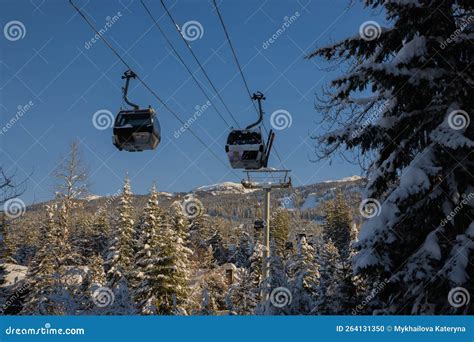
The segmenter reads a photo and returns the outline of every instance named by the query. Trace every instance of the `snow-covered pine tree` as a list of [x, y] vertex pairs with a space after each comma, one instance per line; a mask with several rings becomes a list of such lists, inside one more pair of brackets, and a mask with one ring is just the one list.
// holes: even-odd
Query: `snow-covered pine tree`
[[169, 219], [162, 221], [158, 235], [158, 243], [155, 256], [153, 260], [154, 268], [159, 276], [160, 282], [154, 290], [158, 314], [187, 314], [187, 310], [189, 306], [189, 298], [190, 290], [189, 286], [191, 271], [190, 259], [192, 255], [192, 250], [187, 247], [185, 242], [182, 237], [172, 226]]
[[324, 206], [324, 213], [325, 221], [323, 227], [324, 241], [330, 241], [334, 244], [338, 251], [339, 261], [338, 279], [336, 290], [338, 294], [338, 306], [333, 308], [335, 314], [344, 314], [350, 312], [352, 308], [356, 305], [357, 295], [357, 288], [355, 284], [351, 264], [353, 253], [353, 249], [352, 244], [356, 238], [353, 225], [350, 208], [347, 204], [342, 192], [338, 191], [334, 199], [327, 201]]
[[238, 244], [236, 251], [233, 258], [232, 257], [233, 261], [237, 267], [241, 267], [248, 268], [250, 263], [250, 258], [253, 253], [254, 248], [254, 244], [251, 237], [247, 232], [243, 232]]
[[88, 281], [91, 287], [91, 291], [93, 292], [94, 288], [105, 286], [107, 282], [104, 267], [104, 261], [100, 254], [95, 254], [90, 257], [90, 261], [88, 265], [89, 270], [88, 277]]
[[103, 314], [107, 309], [103, 310], [103, 308], [95, 306], [94, 300], [97, 300], [97, 294], [106, 284], [106, 276], [104, 268], [104, 260], [100, 254], [97, 253], [92, 255], [88, 258], [88, 265], [87, 263], [88, 270], [87, 274], [80, 287], [80, 291], [76, 295], [76, 299], [80, 304], [79, 315], [84, 313], [98, 315]]
[[276, 253], [279, 257], [285, 257], [286, 243], [288, 239], [290, 228], [290, 215], [285, 209], [279, 208], [273, 216], [272, 214], [272, 224], [271, 222], [272, 233], [271, 237], [274, 242], [274, 249], [272, 249], [272, 253]]
[[171, 204], [170, 210], [171, 212], [171, 224], [173, 228], [181, 237], [184, 241], [188, 241], [189, 237], [189, 225], [188, 218], [184, 215], [182, 205], [176, 201]]
[[44, 315], [72, 315], [76, 313], [77, 305], [73, 296], [74, 289], [67, 282], [66, 271], [65, 267], [69, 256], [65, 254], [72, 249], [64, 240], [64, 231], [61, 226], [61, 210], [58, 210], [56, 206], [46, 206], [47, 219], [41, 228], [42, 237], [41, 241], [41, 245], [28, 269], [26, 280], [28, 284], [29, 293], [27, 294], [22, 312], [27, 314]]
[[[270, 255], [269, 260], [270, 269], [268, 278], [261, 283], [260, 289], [265, 291], [269, 295], [267, 300], [259, 304], [255, 312], [256, 314], [269, 315], [276, 315], [287, 314], [289, 310], [288, 306], [290, 303], [292, 295], [289, 289], [290, 287], [288, 280], [289, 280], [286, 273], [285, 261], [282, 256], [275, 253]], [[276, 248], [274, 241], [271, 244], [271, 249], [273, 252]], [[286, 294], [281, 293], [282, 288], [288, 290]]]
[[213, 249], [211, 245], [209, 245], [200, 255], [200, 266], [199, 268], [207, 270], [211, 270], [215, 269], [216, 265], [216, 262], [214, 257], [214, 253]]
[[137, 252], [134, 264], [134, 277], [137, 281], [137, 285], [133, 290], [133, 296], [138, 312], [142, 314], [157, 314], [159, 305], [157, 302], [162, 282], [162, 275], [161, 270], [156, 258], [159, 253], [160, 243], [160, 234], [164, 220], [162, 211], [158, 203], [158, 195], [154, 185], [150, 192], [147, 204], [145, 208], [139, 234], [139, 238], [137, 246]]
[[226, 310], [227, 306], [226, 301], [226, 294], [228, 291], [228, 285], [222, 268], [217, 267], [217, 264], [214, 258], [214, 254], [211, 245], [200, 255], [201, 261], [199, 265], [199, 271], [202, 275], [200, 283], [200, 309], [198, 312], [199, 315], [213, 315], [219, 311]]
[[353, 240], [352, 221], [350, 209], [346, 202], [346, 201], [342, 192], [338, 191], [334, 199], [327, 201], [324, 206], [324, 218], [323, 231], [326, 240], [331, 239], [335, 246], [337, 247], [342, 260], [347, 260], [349, 257], [351, 249], [351, 243]]
[[80, 215], [75, 221], [71, 236], [72, 244], [76, 252], [84, 261], [89, 259], [93, 255], [98, 252], [94, 249], [94, 245], [92, 239], [92, 226], [90, 217], [86, 215]]
[[340, 272], [340, 257], [337, 248], [331, 240], [324, 240], [319, 238], [315, 240], [316, 257], [315, 258], [315, 267], [319, 267], [319, 285], [317, 290], [317, 294], [314, 305], [310, 313], [313, 314], [322, 315], [335, 314], [341, 306], [339, 302], [339, 295], [337, 292], [337, 284], [341, 281]]
[[212, 237], [207, 241], [208, 245], [212, 246], [212, 248], [214, 252], [214, 257], [217, 263], [219, 264], [223, 264], [227, 262], [228, 260], [228, 251], [225, 245], [222, 237], [219, 231], [216, 231]]
[[245, 315], [254, 314], [257, 307], [261, 301], [261, 288], [263, 256], [263, 245], [257, 242], [254, 246], [254, 251], [250, 259], [250, 265], [248, 269], [243, 268], [239, 269], [238, 276], [238, 282], [230, 287], [226, 300], [227, 306], [232, 313], [239, 315]]
[[306, 241], [306, 237], [303, 236], [298, 240], [296, 253], [289, 260], [286, 267], [289, 277], [289, 289], [292, 296], [292, 299], [286, 311], [293, 315], [309, 314], [314, 310], [317, 298], [320, 279], [319, 266], [315, 259], [315, 251], [311, 245]]
[[[209, 240], [213, 238], [215, 231], [211, 225], [207, 217], [203, 213], [202, 211], [199, 211], [195, 217], [185, 219], [188, 221], [188, 232], [189, 236], [190, 248], [195, 251], [203, 248], [207, 248], [209, 244]], [[216, 247], [218, 247], [213, 244], [214, 252], [217, 252]], [[182, 206], [182, 211], [185, 210]], [[183, 205], [177, 203], [181, 206]]]
[[474, 303], [456, 309], [448, 303], [448, 294], [453, 287], [462, 286], [470, 293], [474, 293], [474, 282], [469, 278], [474, 272], [474, 234], [472, 193], [474, 189], [470, 170], [474, 169], [474, 159], [469, 157], [473, 147], [474, 125], [471, 120], [474, 104], [472, 93], [473, 31], [469, 21], [473, 14], [474, 2], [458, 0], [399, 1], [365, 0], [366, 5], [383, 10], [390, 25], [384, 28], [369, 22], [361, 25], [360, 34], [327, 47], [320, 48], [310, 54], [309, 58], [319, 56], [329, 60], [337, 60], [347, 67], [347, 72], [334, 80], [325, 100], [319, 107], [328, 123], [340, 125], [336, 130], [320, 137], [323, 158], [344, 147], [361, 151], [367, 157], [372, 154], [365, 196], [366, 215], [371, 217], [363, 225], [357, 245], [359, 251], [355, 258], [355, 271], [369, 278], [369, 283], [382, 283], [387, 277], [390, 281], [370, 304], [378, 312], [404, 314], [465, 312], [474, 313]]
[[111, 289], [115, 297], [113, 304], [108, 308], [112, 314], [130, 314], [133, 310], [130, 291], [129, 281], [131, 277], [131, 269], [134, 258], [133, 242], [134, 232], [133, 207], [132, 204], [132, 194], [129, 179], [126, 179], [123, 188], [120, 198], [120, 202], [117, 210], [112, 237], [105, 261], [107, 282], [107, 287]]
[[107, 242], [110, 237], [110, 227], [108, 217], [106, 211], [100, 211], [94, 216], [92, 221], [91, 228], [92, 232], [91, 241], [92, 249], [97, 253], [103, 256], [105, 254], [107, 246]]

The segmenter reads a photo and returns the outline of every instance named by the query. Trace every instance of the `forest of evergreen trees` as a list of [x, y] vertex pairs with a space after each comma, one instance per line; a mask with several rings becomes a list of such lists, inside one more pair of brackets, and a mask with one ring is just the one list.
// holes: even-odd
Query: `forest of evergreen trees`
[[[79, 197], [87, 192], [87, 176], [80, 157], [79, 145], [73, 142], [70, 153], [57, 172], [56, 199], [45, 205], [40, 217], [22, 224], [38, 233], [30, 240], [16, 231], [17, 220], [4, 215], [1, 227], [2, 242], [2, 259], [6, 265], [22, 264], [27, 268], [26, 277], [13, 286], [4, 286], [2, 293], [3, 312], [7, 314], [77, 315], [117, 315], [138, 314], [149, 315], [296, 314], [346, 314], [363, 294], [362, 282], [352, 277], [350, 263], [353, 252], [351, 244], [358, 235], [352, 222], [351, 211], [341, 191], [333, 200], [325, 202], [325, 222], [322, 234], [314, 235], [308, 240], [305, 234], [291, 235], [295, 223], [287, 209], [279, 208], [272, 216], [272, 238], [271, 275], [269, 279], [262, 280], [263, 249], [260, 231], [252, 235], [239, 231], [237, 243], [220, 233], [216, 226], [219, 222], [208, 216], [198, 199], [191, 197], [163, 208], [159, 203], [156, 188], [152, 185], [145, 207], [138, 212], [132, 204], [134, 200], [128, 178], [117, 198], [117, 205], [111, 212], [99, 207], [93, 213], [80, 210], [84, 202]], [[1, 279], [5, 284], [7, 269], [3, 266]], [[262, 293], [268, 293], [267, 299], [262, 298]]]

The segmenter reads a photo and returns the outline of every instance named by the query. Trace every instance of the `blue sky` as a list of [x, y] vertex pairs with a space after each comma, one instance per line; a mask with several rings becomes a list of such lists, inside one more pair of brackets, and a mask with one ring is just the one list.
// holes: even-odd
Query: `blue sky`
[[[52, 197], [52, 179], [50, 174], [62, 155], [66, 155], [70, 141], [79, 140], [90, 172], [92, 193], [103, 195], [115, 193], [128, 172], [135, 193], [146, 193], [153, 182], [163, 191], [186, 191], [198, 186], [225, 181], [240, 181], [241, 171], [232, 172], [227, 163], [224, 148], [228, 127], [211, 108], [205, 111], [191, 127], [225, 163], [218, 162], [188, 131], [177, 138], [173, 134], [182, 126], [142, 85], [132, 82], [130, 98], [143, 106], [151, 105], [156, 109], [162, 128], [163, 139], [157, 150], [138, 153], [118, 152], [111, 142], [111, 129], [97, 130], [92, 123], [92, 114], [103, 109], [116, 113], [121, 105], [121, 75], [126, 69], [102, 42], [93, 43], [88, 49], [84, 46], [95, 35], [65, 0], [1, 0], [1, 27], [14, 20], [22, 22], [25, 29], [25, 37], [12, 41], [0, 35], [0, 124], [3, 128], [15, 116], [18, 107], [32, 102], [33, 106], [0, 136], [0, 163], [6, 170], [16, 171], [19, 178], [31, 175], [27, 191], [22, 197], [28, 203], [44, 200]], [[277, 132], [276, 149], [284, 161], [284, 166], [291, 169], [294, 186], [361, 173], [358, 167], [341, 161], [312, 163], [314, 142], [309, 138], [312, 133], [320, 132], [317, 122], [320, 115], [314, 110], [315, 95], [335, 74], [323, 69], [326, 65], [320, 60], [304, 60], [304, 55], [317, 47], [356, 33], [361, 23], [378, 17], [358, 4], [346, 12], [347, 0], [252, 1], [248, 0], [228, 0], [220, 2], [220, 8], [252, 91], [265, 92], [266, 127], [270, 127], [269, 117], [275, 110], [286, 110], [291, 114], [292, 126]], [[174, 56], [138, 1], [116, 0], [93, 1], [76, 0], [99, 28], [105, 27], [107, 20], [120, 12], [120, 17], [104, 34], [133, 68], [185, 121], [192, 117], [196, 106], [206, 104], [206, 99]], [[190, 42], [240, 124], [244, 126], [256, 119], [211, 2], [203, 0], [167, 0], [172, 12], [180, 25], [190, 21], [198, 21], [203, 27], [202, 38]], [[148, 5], [198, 78], [205, 81], [158, 1], [147, 0]], [[300, 16], [265, 50], [263, 45], [296, 11]], [[269, 166], [281, 167], [274, 154]]]

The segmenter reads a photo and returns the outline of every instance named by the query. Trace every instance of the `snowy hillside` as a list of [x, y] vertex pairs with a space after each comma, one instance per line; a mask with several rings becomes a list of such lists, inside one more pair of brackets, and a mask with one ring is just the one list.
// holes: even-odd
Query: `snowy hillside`
[[364, 177], [359, 176], [355, 175], [353, 176], [346, 177], [338, 180], [328, 180], [323, 182], [326, 183], [339, 183], [350, 182], [354, 182], [359, 181], [364, 179]]
[[207, 192], [213, 195], [224, 194], [243, 194], [250, 193], [256, 191], [253, 189], [245, 189], [240, 183], [228, 182], [222, 182], [224, 183], [219, 183], [211, 185], [203, 186], [197, 188], [191, 191], [195, 193], [202, 192]]

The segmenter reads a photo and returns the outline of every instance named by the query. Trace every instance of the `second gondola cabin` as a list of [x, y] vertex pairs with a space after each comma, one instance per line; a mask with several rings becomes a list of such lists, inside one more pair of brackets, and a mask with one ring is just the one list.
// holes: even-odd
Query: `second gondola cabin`
[[241, 130], [232, 130], [227, 138], [226, 150], [231, 167], [235, 169], [257, 169], [262, 168], [265, 164], [266, 159], [265, 152], [266, 148], [259, 126], [258, 128]]
[[261, 92], [258, 92], [253, 94], [252, 100], [258, 101], [259, 111], [259, 117], [257, 121], [243, 129], [233, 129], [229, 134], [225, 148], [231, 167], [235, 169], [243, 169], [250, 170], [263, 168], [267, 167], [269, 157], [274, 137], [275, 135], [271, 129], [266, 143], [262, 135], [261, 126], [263, 119], [263, 111], [261, 102], [266, 99]]

